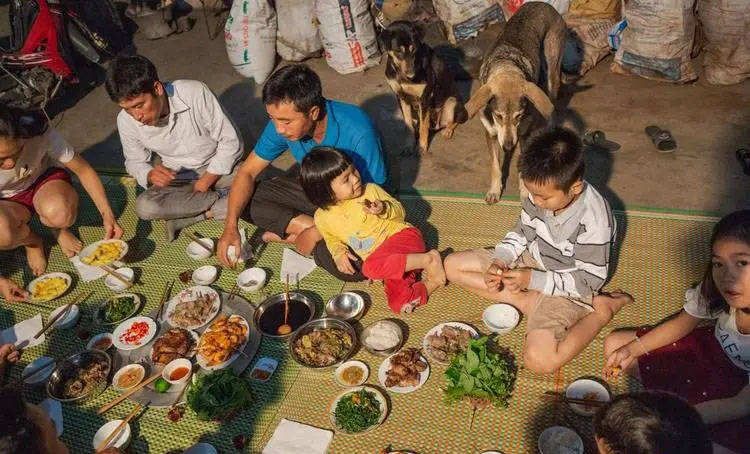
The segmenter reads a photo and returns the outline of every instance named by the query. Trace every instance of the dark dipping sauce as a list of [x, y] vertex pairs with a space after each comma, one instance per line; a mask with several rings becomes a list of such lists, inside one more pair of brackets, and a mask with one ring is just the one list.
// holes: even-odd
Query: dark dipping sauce
[[[267, 308], [260, 317], [259, 322], [260, 329], [264, 334], [277, 335], [277, 329], [284, 324], [284, 319], [285, 303], [282, 301]], [[304, 303], [298, 300], [290, 299], [289, 308], [289, 313], [287, 322], [291, 327], [293, 332], [297, 329], [308, 321], [312, 315], [309, 307]]]

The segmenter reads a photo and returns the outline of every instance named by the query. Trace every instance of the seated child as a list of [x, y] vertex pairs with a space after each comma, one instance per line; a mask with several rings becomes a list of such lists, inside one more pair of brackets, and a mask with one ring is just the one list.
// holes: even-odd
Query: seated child
[[[607, 336], [604, 347], [607, 358], [605, 374], [611, 376], [623, 369], [639, 379], [647, 389], [659, 389], [676, 393], [695, 406], [709, 428], [712, 440], [722, 446], [740, 452], [748, 452], [748, 429], [750, 425], [750, 386], [748, 378], [750, 371], [750, 209], [727, 214], [714, 228], [711, 242], [712, 258], [701, 285], [687, 290], [685, 306], [677, 315], [652, 328], [616, 331]], [[702, 320], [716, 320], [711, 326], [698, 326]]]
[[697, 412], [689, 404], [673, 394], [662, 392], [643, 392], [619, 395], [600, 409], [595, 416], [593, 422], [594, 434], [599, 454], [655, 454], [662, 453], [699, 454], [712, 454], [712, 448], [706, 428]]
[[518, 165], [521, 178], [530, 195], [522, 202], [522, 211], [515, 228], [493, 248], [482, 248], [454, 253], [445, 259], [447, 279], [480, 296], [513, 305], [527, 317], [527, 332], [524, 359], [525, 368], [535, 372], [553, 372], [573, 358], [584, 349], [618, 310], [633, 298], [624, 293], [596, 296], [608, 275], [610, 251], [615, 235], [615, 220], [607, 202], [584, 178], [583, 148], [580, 139], [571, 131], [560, 128], [542, 133], [534, 138], [520, 155]]
[[[445, 283], [445, 274], [439, 253], [435, 250], [427, 251], [420, 231], [405, 221], [405, 211], [402, 204], [374, 183], [362, 185], [360, 175], [347, 154], [330, 147], [316, 147], [303, 158], [301, 165], [301, 184], [310, 201], [318, 207], [314, 215], [315, 226], [321, 234], [340, 272], [353, 275], [357, 260], [363, 260], [361, 272], [369, 279], [384, 279], [389, 308], [396, 313], [410, 312], [415, 308], [426, 303], [429, 295]], [[425, 270], [426, 280], [419, 281], [419, 270]]]
[[60, 133], [51, 128], [44, 133], [35, 137], [19, 137], [16, 115], [0, 105], [0, 250], [9, 250], [25, 246], [28, 265], [34, 275], [41, 275], [46, 270], [47, 262], [41, 238], [29, 228], [28, 224], [33, 214], [37, 213], [42, 224], [51, 229], [63, 252], [68, 256], [73, 256], [82, 249], [82, 243], [69, 229], [77, 219], [79, 198], [66, 168], [74, 172], [101, 214], [106, 238], [120, 238], [122, 231], [116, 220], [99, 177], [94, 170], [65, 140]]

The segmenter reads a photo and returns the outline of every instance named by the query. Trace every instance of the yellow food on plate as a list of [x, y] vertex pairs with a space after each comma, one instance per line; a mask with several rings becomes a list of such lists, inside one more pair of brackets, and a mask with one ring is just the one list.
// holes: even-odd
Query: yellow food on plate
[[82, 258], [81, 261], [86, 264], [97, 266], [110, 264], [114, 261], [119, 259], [122, 251], [122, 244], [118, 241], [99, 243], [93, 253], [88, 256]]
[[200, 339], [198, 349], [200, 355], [206, 360], [207, 366], [211, 367], [224, 362], [228, 360], [233, 352], [241, 347], [247, 338], [248, 332], [248, 328], [244, 321], [241, 317], [235, 315], [228, 317], [225, 315], [220, 315], [209, 327]]
[[50, 300], [62, 294], [67, 287], [67, 281], [61, 277], [52, 277], [43, 279], [35, 284], [32, 293], [32, 297], [37, 300]]

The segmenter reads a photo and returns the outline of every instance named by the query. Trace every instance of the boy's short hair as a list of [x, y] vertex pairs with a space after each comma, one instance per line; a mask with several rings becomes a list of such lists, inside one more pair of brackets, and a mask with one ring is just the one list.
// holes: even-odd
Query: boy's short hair
[[0, 137], [12, 139], [16, 138], [18, 134], [16, 123], [16, 119], [10, 109], [9, 109], [3, 105], [0, 105]]
[[599, 410], [593, 419], [594, 435], [605, 443], [611, 454], [641, 454], [664, 453], [697, 454], [712, 454], [712, 446], [706, 427], [697, 411], [680, 397], [669, 393], [652, 391], [619, 395]]
[[28, 409], [20, 393], [9, 387], [0, 389], [0, 423], [0, 454], [13, 454], [17, 453], [32, 454], [41, 454], [44, 449], [40, 428], [29, 418]]
[[583, 146], [579, 137], [571, 130], [564, 128], [555, 128], [539, 134], [532, 138], [528, 145], [520, 154], [518, 168], [522, 179], [539, 184], [554, 183], [559, 190], [567, 191], [576, 182], [583, 179], [585, 167], [583, 153]]
[[352, 159], [345, 153], [333, 147], [321, 146], [312, 149], [303, 159], [300, 166], [300, 180], [304, 191], [310, 201], [319, 208], [325, 209], [336, 203], [335, 196], [331, 187], [331, 182], [353, 165]]
[[295, 64], [280, 68], [271, 75], [262, 90], [262, 100], [264, 105], [274, 105], [284, 102], [291, 102], [298, 111], [306, 115], [312, 107], [317, 106], [323, 108], [324, 100], [322, 93], [322, 85], [319, 77], [314, 71], [304, 64]]
[[105, 85], [108, 93], [113, 102], [118, 102], [135, 97], [144, 93], [156, 95], [154, 85], [159, 79], [156, 68], [150, 60], [140, 55], [133, 55], [131, 56], [121, 56], [117, 57], [111, 62], [107, 71]]

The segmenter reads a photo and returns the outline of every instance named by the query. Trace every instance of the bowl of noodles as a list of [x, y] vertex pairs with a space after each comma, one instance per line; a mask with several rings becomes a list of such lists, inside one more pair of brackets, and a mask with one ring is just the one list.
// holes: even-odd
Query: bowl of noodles
[[60, 362], [52, 373], [47, 384], [47, 394], [53, 399], [66, 403], [81, 402], [93, 396], [100, 394], [107, 386], [112, 365], [110, 357], [104, 352], [99, 350], [87, 350], [70, 357]]

